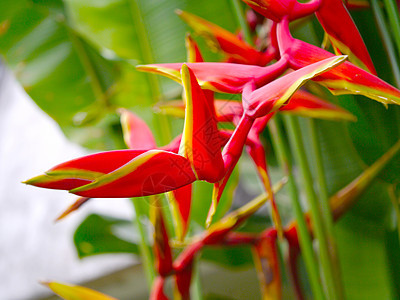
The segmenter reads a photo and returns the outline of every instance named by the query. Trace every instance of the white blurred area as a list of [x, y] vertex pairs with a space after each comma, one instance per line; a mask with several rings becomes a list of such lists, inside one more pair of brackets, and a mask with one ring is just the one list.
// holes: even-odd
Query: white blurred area
[[64, 136], [54, 121], [39, 109], [18, 84], [11, 74], [0, 62], [0, 295], [0, 299], [33, 299], [49, 293], [47, 289], [40, 285], [39, 281], [53, 280], [72, 283], [77, 283], [95, 278], [134, 263], [134, 258], [128, 255], [105, 255], [78, 260], [73, 243], [73, 233], [77, 226], [88, 214], [93, 212], [131, 219], [133, 214], [129, 201], [125, 199], [95, 199], [84, 205], [79, 211], [74, 213], [63, 221], [55, 224], [54, 220], [76, 197], [64, 191], [46, 190], [25, 185], [20, 182], [42, 173], [56, 164], [85, 154], [85, 150], [69, 142]]

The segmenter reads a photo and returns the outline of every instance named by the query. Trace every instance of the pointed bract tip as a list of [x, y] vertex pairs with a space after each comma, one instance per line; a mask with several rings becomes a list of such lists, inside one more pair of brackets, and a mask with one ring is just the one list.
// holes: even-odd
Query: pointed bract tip
[[174, 13], [175, 11], [175, 15], [176, 14], [179, 16], [183, 14], [185, 12], [183, 10], [179, 9], [175, 9]]
[[45, 174], [41, 174], [43, 175], [39, 175], [26, 180], [21, 182], [22, 183], [27, 185], [31, 185], [35, 186], [38, 183], [43, 182], [43, 179], [47, 177], [46, 176]]

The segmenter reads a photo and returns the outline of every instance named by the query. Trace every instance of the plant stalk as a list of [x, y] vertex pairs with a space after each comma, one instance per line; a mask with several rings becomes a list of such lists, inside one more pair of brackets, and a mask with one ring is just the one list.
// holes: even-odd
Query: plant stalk
[[394, 78], [396, 87], [400, 89], [400, 72], [398, 60], [395, 49], [390, 36], [388, 27], [386, 24], [383, 12], [377, 1], [378, 0], [371, 0], [371, 5], [372, 9], [379, 33], [388, 56], [388, 57]]
[[341, 299], [336, 284], [333, 266], [329, 248], [328, 237], [324, 223], [321, 216], [321, 212], [314, 190], [312, 177], [305, 152], [298, 121], [294, 116], [285, 116], [285, 124], [289, 135], [289, 139], [296, 161], [299, 165], [299, 169], [302, 179], [306, 196], [310, 211], [313, 231], [318, 242], [319, 248], [319, 255], [325, 286], [330, 300], [331, 299]]
[[330, 256], [334, 274], [334, 278], [339, 299], [344, 299], [344, 290], [341, 276], [341, 272], [338, 260], [338, 252], [334, 232], [334, 222], [329, 202], [329, 198], [327, 185], [321, 150], [318, 138], [315, 119], [309, 117], [308, 124], [311, 142], [311, 146], [313, 150], [313, 155], [316, 167], [316, 176], [318, 187], [318, 194], [320, 201], [319, 200], [323, 218], [322, 217], [326, 230], [328, 243], [330, 252]]
[[294, 210], [297, 226], [301, 251], [304, 258], [305, 265], [309, 276], [311, 288], [315, 299], [325, 299], [324, 293], [320, 281], [318, 264], [314, 254], [313, 246], [311, 238], [300, 202], [298, 190], [295, 181], [289, 159], [290, 154], [288, 146], [285, 141], [284, 134], [278, 122], [280, 120], [279, 115], [275, 115], [271, 120], [268, 127], [272, 137], [273, 148], [275, 149], [275, 153], [277, 154], [280, 165], [288, 177], [288, 181], [287, 185], [289, 190], [290, 196]]
[[387, 13], [390, 25], [390, 31], [387, 32], [393, 32], [393, 37], [395, 42], [397, 46], [398, 53], [400, 53], [400, 19], [398, 10], [396, 2], [393, 0], [383, 0], [385, 8], [385, 9]]
[[140, 237], [139, 246], [140, 252], [142, 259], [142, 265], [143, 265], [147, 281], [149, 288], [151, 288], [155, 277], [154, 262], [150, 247], [148, 246], [148, 242], [146, 232], [144, 227], [140, 219], [145, 215], [141, 211], [139, 202], [144, 200], [141, 198], [131, 198], [135, 211], [135, 219], [136, 223], [139, 233]]

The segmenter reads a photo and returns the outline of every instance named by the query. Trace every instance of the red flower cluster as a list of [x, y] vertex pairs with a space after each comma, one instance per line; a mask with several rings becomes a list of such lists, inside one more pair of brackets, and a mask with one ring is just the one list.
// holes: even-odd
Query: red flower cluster
[[[185, 117], [183, 133], [166, 146], [158, 148], [148, 127], [140, 118], [125, 110], [121, 111], [125, 140], [130, 149], [110, 151], [86, 156], [57, 165], [42, 175], [30, 179], [26, 183], [40, 187], [67, 190], [86, 199], [90, 197], [137, 197], [170, 192], [170, 198], [175, 209], [178, 226], [178, 237], [182, 240], [187, 230], [191, 201], [191, 185], [194, 181], [203, 180], [214, 184], [213, 199], [207, 222], [209, 226], [225, 186], [245, 147], [253, 160], [268, 196], [231, 215], [212, 225], [204, 235], [193, 243], [174, 261], [161, 211], [156, 208], [155, 227], [155, 251], [159, 276], [154, 286], [153, 299], [164, 299], [163, 286], [165, 276], [175, 274], [178, 290], [183, 299], [188, 298], [193, 257], [205, 245], [242, 241], [250, 237], [236, 235], [230, 232], [269, 198], [272, 204], [273, 215], [276, 231], [268, 231], [252, 239], [259, 259], [265, 258], [275, 264], [270, 267], [279, 279], [275, 246], [275, 237], [284, 235], [270, 180], [268, 175], [265, 151], [260, 140], [260, 135], [270, 119], [277, 111], [322, 118], [352, 120], [353, 116], [347, 112], [308, 93], [298, 89], [310, 79], [326, 87], [334, 94], [361, 94], [385, 104], [400, 104], [400, 91], [375, 76], [375, 69], [359, 33], [341, 0], [312, 0], [303, 4], [295, 0], [242, 0], [269, 20], [268, 47], [260, 51], [244, 42], [235, 35], [202, 19], [185, 12], [177, 12], [195, 31], [206, 38], [210, 45], [225, 54], [227, 62], [203, 62], [201, 54], [193, 40], [188, 37], [189, 62], [137, 66], [139, 70], [164, 75], [182, 84], [184, 91], [184, 102], [171, 102], [158, 108]], [[292, 37], [288, 22], [314, 13], [324, 28], [337, 54], [346, 54], [337, 56], [327, 51]], [[214, 92], [236, 94], [242, 94], [241, 102], [214, 99]], [[233, 132], [218, 130], [218, 122], [232, 122], [236, 127]], [[273, 281], [275, 285], [273, 294], [279, 299], [280, 282]]]

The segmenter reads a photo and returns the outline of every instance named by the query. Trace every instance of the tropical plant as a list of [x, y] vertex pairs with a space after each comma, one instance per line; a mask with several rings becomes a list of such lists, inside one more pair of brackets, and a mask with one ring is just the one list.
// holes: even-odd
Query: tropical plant
[[[400, 270], [398, 225], [399, 207], [398, 183], [400, 159], [395, 156], [400, 149], [399, 134], [400, 75], [398, 61], [400, 49], [400, 24], [397, 4], [394, 0], [370, 1], [313, 0], [306, 2], [292, 0], [194, 1], [172, 0], [63, 1], [21, 0], [0, 3], [0, 49], [5, 59], [34, 101], [58, 123], [68, 137], [90, 148], [104, 151], [62, 163], [24, 183], [44, 188], [67, 190], [80, 198], [58, 218], [63, 218], [93, 198], [130, 197], [135, 210], [135, 224], [140, 237], [136, 244], [109, 233], [110, 226], [126, 226], [126, 221], [91, 214], [76, 230], [75, 241], [79, 256], [126, 252], [141, 255], [153, 299], [165, 299], [172, 294], [178, 299], [203, 298], [197, 266], [203, 259], [224, 264], [228, 267], [252, 266], [257, 270], [262, 299], [303, 298], [328, 299], [398, 299], [400, 294], [396, 279]], [[87, 288], [51, 282], [45, 284], [65, 299], [112, 299]], [[247, 176], [258, 177], [262, 189], [253, 189], [254, 199], [234, 199], [236, 186], [251, 186]], [[142, 219], [151, 219], [154, 231], [151, 239]], [[174, 277], [174, 292], [168, 290], [165, 283], [169, 277]], [[185, 35], [188, 30], [178, 16], [191, 27], [191, 34]], [[255, 168], [249, 174], [243, 175], [252, 163]], [[270, 213], [260, 210], [266, 203]], [[245, 149], [252, 162], [242, 154]], [[102, 133], [93, 139], [93, 131]]]

